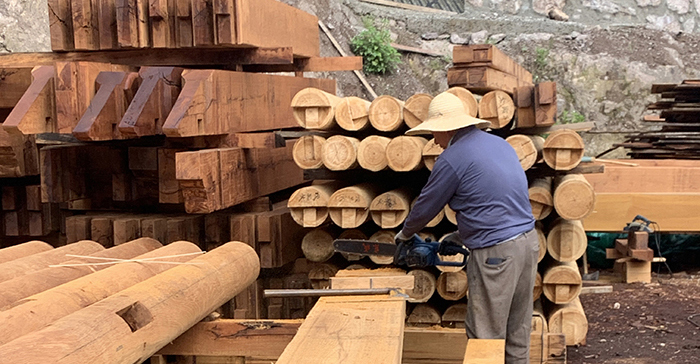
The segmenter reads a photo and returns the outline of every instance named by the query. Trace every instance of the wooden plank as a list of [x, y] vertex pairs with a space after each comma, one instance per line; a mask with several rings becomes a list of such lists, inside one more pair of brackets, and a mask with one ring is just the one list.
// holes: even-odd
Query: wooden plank
[[415, 47], [408, 46], [395, 43], [391, 43], [390, 45], [399, 51], [409, 52], [414, 53], [436, 57], [441, 57], [446, 55], [442, 53]]
[[[405, 299], [386, 296], [368, 297], [322, 297], [316, 304], [294, 338], [281, 355], [277, 363], [327, 363], [332, 362], [355, 363], [366, 363], [371, 360], [381, 363], [401, 363], [405, 308]], [[337, 334], [328, 336], [329, 331]]]
[[[695, 163], [695, 167], [671, 166], [664, 166], [662, 159], [657, 166], [643, 166], [631, 167], [612, 165], [608, 164], [603, 174], [587, 175], [585, 177], [593, 187], [596, 193], [624, 193], [628, 192], [639, 193], [700, 193], [700, 163]], [[633, 161], [637, 163], [638, 159]]]
[[374, 277], [370, 276], [364, 277], [331, 277], [330, 280], [332, 289], [360, 289], [383, 288], [399, 288], [405, 290], [412, 290], [414, 286], [415, 276], [403, 274], [404, 275], [388, 276], [380, 276]]
[[455, 46], [453, 50], [453, 62], [456, 66], [461, 67], [486, 66], [512, 75], [531, 86], [533, 80], [532, 74], [518, 63], [495, 46], [487, 44], [474, 44], [476, 45]]
[[176, 9], [176, 0], [150, 0], [149, 5], [148, 14], [150, 22], [150, 28], [152, 36], [152, 46], [155, 48], [173, 48], [177, 47], [176, 28], [175, 29], [176, 19], [175, 13]]
[[295, 58], [293, 64], [275, 65], [256, 65], [244, 66], [243, 69], [246, 72], [324, 72], [361, 70], [363, 67], [362, 57], [313, 57], [309, 58]]
[[180, 90], [182, 68], [172, 67], [142, 67], [139, 71], [141, 82], [128, 107], [120, 121], [118, 127], [120, 133], [131, 136], [139, 136], [162, 134], [162, 126], [171, 110]]
[[71, 7], [73, 27], [74, 45], [76, 50], [94, 50], [99, 49], [99, 28], [97, 0], [71, 0]]
[[463, 364], [500, 364], [505, 363], [505, 339], [468, 339]]
[[34, 134], [48, 132], [55, 132], [56, 120], [54, 85], [55, 68], [52, 66], [38, 66], [32, 70], [32, 80], [30, 84], [10, 113], [3, 124], [3, 129], [8, 132], [14, 134]]
[[49, 16], [49, 22], [51, 41], [51, 49], [54, 51], [67, 51], [75, 49], [73, 35], [73, 24], [70, 0], [48, 0]]
[[467, 88], [471, 91], [482, 93], [498, 90], [500, 90], [512, 95], [514, 88], [526, 85], [515, 77], [506, 73], [486, 67], [460, 68], [453, 67], [448, 70], [448, 84], [450, 87], [459, 86]]

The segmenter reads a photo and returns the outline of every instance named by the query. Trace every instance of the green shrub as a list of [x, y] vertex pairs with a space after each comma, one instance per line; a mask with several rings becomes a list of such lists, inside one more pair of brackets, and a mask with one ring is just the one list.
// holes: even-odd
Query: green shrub
[[400, 62], [400, 56], [397, 50], [391, 46], [390, 32], [387, 28], [387, 20], [381, 22], [379, 27], [375, 26], [373, 18], [365, 17], [363, 22], [366, 29], [361, 32], [351, 40], [351, 49], [355, 54], [363, 57], [364, 71], [368, 73], [378, 74], [382, 74], [393, 71]]
[[559, 119], [560, 124], [565, 124], [580, 123], [585, 122], [585, 116], [580, 113], [576, 111], [568, 112], [570, 111], [567, 110], [563, 111]]

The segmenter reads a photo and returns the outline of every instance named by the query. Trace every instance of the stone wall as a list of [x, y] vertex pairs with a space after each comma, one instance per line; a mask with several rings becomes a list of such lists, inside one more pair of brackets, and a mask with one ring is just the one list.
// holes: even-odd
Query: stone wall
[[7, 52], [34, 51], [50, 51], [50, 42], [48, 16], [48, 8], [46, 0], [0, 0], [0, 51]]

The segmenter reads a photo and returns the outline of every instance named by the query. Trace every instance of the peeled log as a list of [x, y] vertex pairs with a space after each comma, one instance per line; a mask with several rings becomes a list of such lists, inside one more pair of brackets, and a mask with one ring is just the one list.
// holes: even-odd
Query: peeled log
[[490, 121], [491, 123], [491, 128], [496, 129], [503, 128], [511, 122], [515, 113], [515, 106], [511, 97], [506, 93], [502, 91], [491, 91], [484, 95], [479, 103], [478, 110], [479, 108], [479, 118]]
[[577, 298], [570, 303], [563, 305], [556, 305], [550, 308], [548, 319], [548, 327], [550, 333], [561, 333], [565, 334], [567, 346], [571, 346], [585, 343], [588, 327], [588, 322], [579, 298]]
[[31, 241], [24, 243], [20, 244], [1, 249], [0, 250], [0, 264], [39, 253], [47, 251], [54, 248], [49, 244], [41, 241]]
[[428, 116], [429, 105], [433, 98], [431, 95], [423, 93], [418, 93], [407, 99], [404, 105], [404, 121], [409, 128], [414, 128], [426, 120]]
[[303, 169], [317, 169], [323, 167], [322, 152], [322, 148], [326, 141], [325, 138], [315, 135], [306, 135], [308, 136], [303, 136], [296, 141], [293, 147], [293, 159], [298, 166]]
[[417, 326], [422, 327], [429, 326], [440, 325], [441, 321], [441, 316], [439, 312], [435, 308], [428, 304], [423, 303], [416, 306], [408, 317], [406, 323], [410, 326]]
[[553, 208], [552, 185], [552, 177], [545, 177], [532, 180], [529, 185], [529, 198], [533, 215], [536, 220], [541, 220], [549, 216]]
[[386, 169], [388, 166], [388, 161], [386, 153], [386, 149], [391, 139], [387, 137], [373, 135], [365, 138], [360, 142], [357, 153], [358, 164], [363, 168], [372, 171], [380, 171]]
[[309, 279], [311, 282], [312, 288], [317, 289], [326, 289], [330, 288], [330, 278], [334, 276], [338, 272], [338, 268], [336, 266], [329, 264], [315, 264], [310, 270], [308, 274]]
[[457, 224], [456, 212], [449, 207], [449, 205], [446, 205], [444, 209], [445, 214], [445, 218], [451, 223], [456, 226]]
[[374, 198], [370, 206], [370, 213], [373, 221], [382, 229], [389, 229], [397, 227], [405, 220], [408, 215], [411, 206], [411, 202], [414, 194], [408, 188], [400, 188], [382, 194]]
[[523, 170], [528, 170], [536, 163], [542, 160], [542, 154], [545, 139], [540, 136], [536, 136], [517, 134], [508, 137], [506, 140], [515, 150]]
[[315, 88], [305, 88], [297, 93], [292, 100], [291, 105], [293, 109], [293, 115], [298, 124], [306, 129], [321, 130], [327, 130], [335, 126], [335, 106], [343, 100], [337, 96]]
[[335, 118], [338, 125], [342, 128], [349, 131], [357, 131], [365, 129], [370, 125], [369, 120], [369, 109], [371, 102], [360, 98], [351, 96], [342, 99], [335, 107]]
[[306, 233], [302, 240], [301, 247], [305, 257], [310, 261], [315, 262], [325, 262], [333, 256], [334, 252], [333, 241], [334, 241], [333, 236], [328, 229], [318, 228]]
[[402, 172], [418, 170], [424, 166], [423, 161], [422, 152], [428, 141], [424, 138], [411, 136], [401, 136], [395, 138], [387, 145], [386, 154], [389, 166], [393, 171]]
[[404, 103], [401, 101], [391, 96], [383, 95], [372, 101], [369, 110], [369, 117], [371, 125], [378, 130], [388, 132], [395, 131], [401, 127], [404, 123], [404, 118], [403, 113]]
[[557, 304], [565, 304], [571, 302], [580, 295], [582, 284], [582, 278], [575, 262], [554, 262], [546, 268], [542, 280], [542, 289], [544, 294], [550, 302]]
[[[386, 230], [381, 230], [369, 237], [369, 241], [373, 241], [390, 244], [395, 244], [395, 237], [396, 233], [394, 231]], [[370, 255], [369, 257], [375, 264], [384, 265], [393, 264], [393, 256], [380, 256]]]
[[595, 206], [596, 196], [594, 189], [586, 179], [581, 174], [569, 174], [555, 179], [554, 186], [553, 205], [560, 217], [570, 220], [580, 220], [590, 215], [593, 211]]
[[444, 150], [442, 147], [435, 143], [435, 139], [431, 139], [424, 147], [422, 152], [424, 164], [431, 172], [433, 168], [436, 161], [439, 156]]
[[328, 203], [332, 194], [342, 185], [338, 183], [327, 183], [303, 187], [297, 190], [291, 195], [288, 201], [288, 205], [292, 218], [300, 225], [307, 228], [313, 227], [317, 227], [325, 223], [329, 219], [328, 208]]
[[446, 300], [453, 301], [459, 300], [465, 297], [467, 292], [468, 287], [467, 274], [463, 269], [456, 272], [442, 272], [437, 279], [436, 289], [439, 295]]
[[545, 141], [544, 145], [543, 156], [546, 163], [552, 168], [556, 170], [570, 170], [579, 165], [584, 153], [584, 142], [577, 132], [569, 129], [563, 129], [552, 132]]
[[257, 278], [259, 271], [259, 260], [253, 249], [245, 243], [233, 242], [228, 243], [192, 260], [190, 265], [181, 265], [92, 305], [62, 319], [45, 329], [23, 337], [8, 345], [0, 347], [0, 357], [9, 362], [32, 364], [37, 363], [97, 363], [130, 364], [144, 361], [252, 283]]
[[444, 327], [457, 328], [465, 328], [465, 321], [467, 313], [467, 303], [458, 303], [452, 305], [447, 308], [443, 314], [441, 319], [441, 323]]
[[463, 103], [468, 114], [473, 117], [477, 117], [479, 107], [478, 102], [476, 98], [470, 91], [465, 88], [461, 87], [452, 87], [445, 92], [453, 94], [462, 100]]
[[[50, 267], [7, 281], [0, 283], [0, 310], [5, 310], [12, 304], [19, 300], [44, 291], [100, 270], [110, 267], [110, 265], [92, 265], [90, 266], [56, 267]], [[121, 259], [130, 259], [163, 246], [157, 240], [149, 238], [140, 238], [127, 243], [94, 253], [88, 256]], [[76, 258], [63, 263], [67, 265], [71, 264], [100, 263], [105, 261], [86, 258]]]
[[0, 264], [0, 282], [6, 281], [46, 268], [50, 265], [57, 264], [74, 258], [65, 256], [68, 254], [85, 255], [104, 250], [104, 247], [98, 243], [91, 241], [82, 241], [66, 245], [62, 247], [46, 251], [21, 258]]
[[557, 219], [553, 224], [547, 237], [547, 251], [554, 259], [563, 262], [571, 262], [575, 261], [583, 255], [587, 247], [587, 238], [581, 221], [575, 220], [571, 220]]
[[533, 301], [537, 301], [539, 299], [543, 292], [543, 286], [541, 273], [537, 272], [534, 286], [533, 291]]
[[[95, 273], [77, 279], [18, 301], [9, 309], [0, 313], [0, 322], [7, 332], [0, 337], [0, 345], [7, 343], [19, 337], [41, 329], [59, 319], [84, 308], [171, 268], [177, 266], [172, 264], [128, 262], [130, 263], [120, 263]], [[201, 252], [199, 248], [194, 244], [186, 242], [175, 242], [154, 251], [138, 256], [137, 259]], [[166, 258], [171, 262], [185, 262], [192, 259], [194, 255]]]
[[369, 208], [372, 201], [378, 194], [378, 188], [368, 183], [357, 185], [344, 188], [337, 191], [330, 197], [328, 204], [328, 210], [332, 221], [337, 225], [345, 229], [357, 228], [369, 219]]
[[322, 147], [322, 157], [323, 165], [330, 170], [335, 171], [340, 171], [354, 168], [358, 165], [357, 154], [360, 141], [356, 138], [338, 135], [334, 135], [326, 140]]
[[430, 272], [420, 269], [415, 269], [408, 272], [407, 274], [415, 276], [414, 288], [409, 294], [408, 302], [419, 303], [427, 302], [433, 295], [435, 293], [437, 284], [435, 276]]
[[547, 252], [547, 240], [545, 234], [544, 234], [542, 225], [540, 223], [536, 223], [535, 227], [538, 236], [539, 246], [539, 250], [538, 263], [542, 261], [545, 256]]

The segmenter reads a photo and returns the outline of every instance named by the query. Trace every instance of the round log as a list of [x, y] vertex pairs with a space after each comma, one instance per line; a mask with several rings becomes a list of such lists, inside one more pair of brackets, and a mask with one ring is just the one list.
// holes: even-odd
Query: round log
[[516, 135], [512, 135], [506, 138], [506, 140], [515, 150], [523, 170], [528, 170], [536, 163], [542, 160], [542, 153], [545, 139], [540, 136], [536, 136], [517, 134]]
[[423, 93], [418, 93], [407, 99], [404, 105], [404, 121], [409, 128], [414, 128], [423, 122], [427, 119], [429, 106], [433, 98], [431, 95]]
[[[330, 264], [315, 264], [310, 270], [308, 274], [309, 279], [311, 282], [312, 288], [317, 289], [326, 289], [330, 288], [330, 278], [335, 276], [339, 269], [335, 266]], [[351, 269], [350, 267], [345, 269]]]
[[427, 327], [441, 324], [441, 316], [439, 312], [435, 308], [428, 304], [423, 304], [417, 304], [408, 317], [406, 323], [410, 326], [423, 327]]
[[[442, 261], [453, 262], [461, 262], [464, 256], [460, 253], [461, 254], [457, 254], [449, 256], [438, 254], [438, 256]], [[463, 270], [465, 266], [464, 265], [460, 266], [443, 266], [439, 265], [435, 267], [442, 272], [457, 272]], [[452, 233], [446, 234], [441, 237], [439, 241], [442, 242], [447, 238], [451, 237]]]
[[445, 311], [442, 316], [442, 326], [446, 327], [455, 328], [465, 328], [465, 321], [467, 313], [467, 303], [457, 303], [448, 307]]
[[342, 188], [331, 195], [328, 204], [329, 215], [334, 223], [342, 228], [347, 229], [357, 228], [369, 219], [369, 208], [372, 201], [378, 194], [378, 188], [368, 183]]
[[539, 245], [539, 250], [538, 263], [541, 262], [546, 255], [547, 251], [547, 240], [545, 235], [543, 229], [542, 225], [538, 222], [535, 226], [538, 237]]
[[293, 109], [293, 115], [298, 124], [306, 129], [321, 130], [328, 130], [335, 126], [335, 106], [343, 100], [337, 96], [315, 88], [305, 88], [297, 93], [292, 100], [291, 105]]
[[370, 213], [373, 221], [382, 229], [390, 229], [398, 227], [407, 217], [410, 209], [412, 200], [414, 195], [410, 189], [406, 188], [398, 188], [384, 193], [374, 198], [370, 206]]
[[360, 142], [357, 153], [358, 164], [363, 168], [372, 171], [380, 171], [386, 169], [388, 166], [386, 151], [387, 146], [391, 140], [391, 138], [373, 135], [365, 138]]
[[382, 95], [372, 101], [369, 110], [369, 117], [371, 125], [376, 129], [380, 131], [390, 132], [399, 129], [404, 124], [403, 113], [404, 103], [401, 101], [391, 96], [386, 95]]
[[548, 321], [549, 333], [561, 333], [565, 334], [567, 346], [571, 346], [585, 343], [588, 327], [588, 322], [579, 298], [577, 298], [567, 304], [554, 306], [549, 310]]
[[584, 254], [587, 247], [587, 238], [581, 221], [575, 220], [570, 220], [558, 219], [553, 223], [547, 238], [547, 251], [555, 260], [563, 262], [572, 262], [577, 260]]
[[538, 271], [536, 274], [536, 278], [533, 290], [533, 301], [537, 301], [539, 299], [543, 292], [543, 286], [542, 277], [541, 275]]
[[499, 129], [504, 127], [511, 122], [515, 113], [515, 106], [511, 97], [503, 91], [498, 90], [486, 93], [482, 98], [478, 105], [479, 113], [478, 111], [479, 118], [490, 121], [492, 129]]
[[317, 228], [306, 233], [302, 239], [301, 249], [304, 255], [309, 261], [316, 262], [324, 262], [331, 258], [335, 252], [333, 245], [334, 238], [329, 229]]
[[330, 170], [335, 171], [341, 171], [351, 169], [358, 166], [357, 157], [357, 150], [361, 141], [355, 138], [339, 135], [334, 135], [326, 140], [322, 147], [322, 157], [323, 165]]
[[296, 141], [293, 147], [293, 158], [297, 166], [303, 169], [317, 169], [323, 167], [322, 153], [322, 149], [326, 139], [320, 136], [314, 135], [306, 135], [308, 136], [303, 136]]
[[349, 131], [357, 131], [365, 129], [370, 125], [369, 120], [369, 108], [372, 102], [356, 97], [352, 96], [343, 98], [335, 107], [335, 118], [338, 125], [342, 128]]
[[433, 295], [435, 293], [437, 284], [435, 276], [430, 272], [420, 269], [415, 269], [408, 272], [407, 274], [415, 276], [414, 289], [408, 293], [408, 302], [419, 303], [427, 302]]
[[386, 149], [386, 154], [388, 162], [388, 165], [393, 171], [402, 172], [418, 170], [424, 166], [423, 161], [422, 152], [428, 141], [424, 138], [411, 136], [400, 136], [391, 140]]
[[329, 220], [328, 205], [331, 195], [342, 185], [338, 183], [327, 183], [325, 184], [318, 184], [300, 188], [291, 195], [288, 201], [288, 206], [292, 217], [297, 224], [307, 228], [318, 227]]
[[253, 249], [245, 243], [230, 242], [192, 260], [192, 265], [179, 265], [148, 280], [135, 285], [66, 317], [41, 330], [20, 338], [14, 343], [2, 347], [0, 357], [10, 362], [25, 363], [101, 363], [130, 364], [144, 361], [254, 282], [259, 272], [259, 260]]
[[545, 334], [549, 332], [548, 327], [546, 316], [544, 315], [544, 311], [541, 300], [535, 300], [533, 308], [533, 315], [531, 327], [531, 333], [541, 334], [545, 333]]
[[545, 270], [542, 279], [542, 289], [544, 294], [550, 302], [557, 304], [565, 304], [570, 302], [579, 296], [582, 286], [582, 278], [575, 262], [558, 262], [554, 261]]
[[446, 205], [444, 210], [445, 214], [445, 218], [452, 224], [456, 226], [457, 224], [456, 212], [449, 207], [449, 205]]
[[545, 141], [543, 153], [543, 157], [548, 166], [556, 170], [570, 170], [579, 165], [584, 153], [584, 142], [577, 132], [569, 129], [563, 129], [552, 132]]
[[479, 107], [478, 102], [476, 98], [470, 91], [465, 88], [461, 87], [452, 87], [446, 91], [458, 97], [463, 103], [468, 114], [473, 117], [477, 117]]
[[554, 180], [554, 190], [553, 201], [554, 207], [560, 217], [570, 220], [580, 220], [590, 215], [593, 211], [595, 206], [596, 196], [594, 189], [586, 179], [581, 174], [571, 174], [558, 177]]
[[101, 244], [91, 241], [79, 241], [81, 242], [72, 243], [65, 246], [24, 257], [0, 264], [0, 282], [8, 281], [17, 277], [23, 276], [46, 268], [50, 265], [58, 264], [75, 258], [65, 256], [67, 254], [86, 255], [98, 252], [105, 249]]
[[[356, 229], [349, 229], [344, 231], [339, 235], [338, 239], [344, 239], [363, 240], [367, 240], [368, 238], [365, 233], [360, 230]], [[361, 260], [364, 256], [357, 254], [341, 253], [346, 260], [351, 261], [356, 261]]]
[[[391, 244], [395, 244], [395, 238], [396, 232], [388, 230], [381, 230], [370, 236], [369, 240], [378, 242]], [[369, 257], [375, 264], [384, 265], [393, 264], [393, 256], [378, 256], [370, 255]]]
[[435, 143], [435, 139], [431, 139], [425, 146], [422, 151], [423, 159], [425, 165], [431, 172], [433, 168], [436, 161], [439, 156], [444, 150], [442, 147]]
[[432, 233], [424, 231], [421, 231], [416, 234], [421, 238], [421, 239], [426, 240], [430, 239], [432, 241], [436, 241], [436, 236]]
[[[127, 262], [123, 262], [97, 272], [82, 277], [18, 301], [10, 308], [0, 313], [0, 320], [8, 331], [0, 337], [0, 346], [19, 337], [41, 329], [61, 318], [84, 308], [169, 269], [178, 266], [174, 264]], [[143, 259], [202, 252], [196, 245], [186, 242], [175, 242], [168, 245], [137, 257], [134, 259]], [[167, 258], [171, 262], [186, 262], [193, 259], [194, 255]]]
[[535, 179], [530, 182], [528, 191], [529, 193], [529, 198], [533, 215], [536, 220], [541, 220], [547, 217], [551, 213], [553, 208], [552, 185], [552, 177], [544, 177], [542, 178]]
[[[15, 302], [30, 296], [47, 290], [100, 270], [110, 267], [110, 265], [92, 265], [88, 266], [50, 267], [0, 283], [0, 311], [7, 309]], [[149, 238], [139, 238], [139, 239], [91, 254], [88, 256], [100, 258], [130, 259], [163, 246], [157, 240]], [[104, 261], [86, 258], [75, 258], [63, 263], [67, 265], [73, 264], [98, 263]]]
[[[444, 218], [445, 216], [445, 212], [443, 208], [431, 221], [429, 221], [425, 226], [425, 228], [429, 228], [437, 226]], [[417, 196], [411, 203], [411, 210], [414, 207], [417, 200]]]
[[468, 288], [467, 275], [463, 269], [455, 272], [442, 272], [437, 279], [436, 289], [439, 295], [446, 300], [451, 301], [456, 301], [465, 297]]
[[47, 251], [53, 249], [53, 246], [47, 243], [40, 241], [30, 241], [28, 242], [0, 249], [0, 264], [35, 254]]

